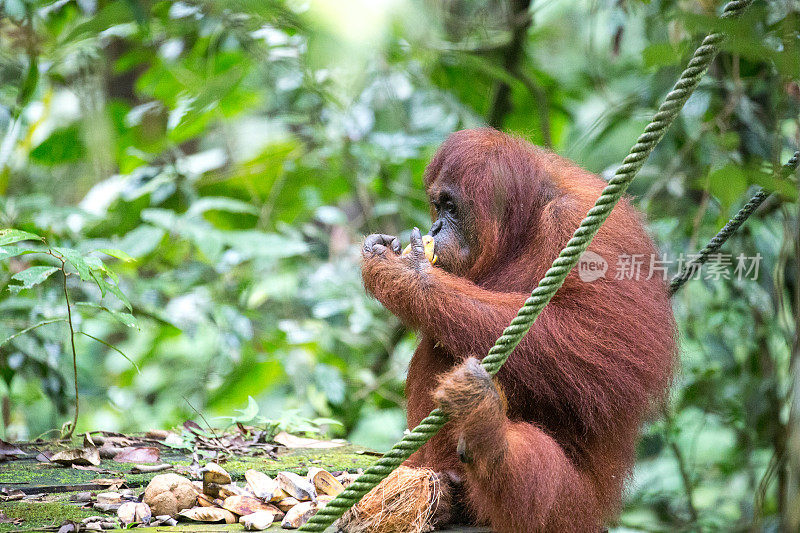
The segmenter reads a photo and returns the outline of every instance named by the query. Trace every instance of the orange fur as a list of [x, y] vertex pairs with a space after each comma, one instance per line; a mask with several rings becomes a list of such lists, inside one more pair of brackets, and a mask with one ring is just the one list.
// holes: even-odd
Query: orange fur
[[[455, 132], [441, 147], [426, 170], [425, 183], [429, 193], [444, 184], [458, 187], [473, 213], [480, 247], [470, 270], [461, 277], [424, 264], [413, 267], [393, 253], [365, 254], [362, 274], [366, 289], [407, 324], [421, 331], [422, 341], [412, 360], [406, 384], [409, 428], [416, 426], [438, 402], [453, 413], [453, 420], [407, 461], [409, 466], [427, 467], [465, 480], [464, 520], [488, 525], [498, 532], [597, 531], [618, 512], [624, 480], [632, 467], [638, 427], [654, 403], [662, 399], [670, 382], [675, 356], [674, 321], [665, 283], [661, 278], [615, 279], [614, 266], [620, 254], [656, 254], [656, 250], [628, 200], [619, 203], [589, 248], [608, 260], [610, 267], [606, 278], [586, 284], [573, 271], [496, 377], [502, 393], [464, 361], [485, 355], [545, 273], [606, 183], [561, 157], [492, 129]], [[460, 438], [473, 462], [462, 464], [456, 452]]]

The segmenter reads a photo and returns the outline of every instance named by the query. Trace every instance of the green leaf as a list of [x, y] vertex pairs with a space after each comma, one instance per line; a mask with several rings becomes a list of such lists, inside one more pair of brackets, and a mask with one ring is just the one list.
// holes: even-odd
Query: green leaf
[[0, 261], [5, 259], [9, 259], [17, 256], [35, 253], [40, 253], [46, 251], [41, 249], [31, 249], [19, 246], [9, 246], [5, 247], [0, 247]]
[[118, 249], [113, 249], [106, 248], [102, 249], [98, 249], [94, 251], [100, 252], [126, 262], [132, 262], [136, 260], [125, 252]]
[[131, 255], [135, 258], [140, 258], [152, 252], [158, 247], [166, 232], [163, 229], [144, 224], [128, 232], [121, 240], [120, 245]]
[[43, 241], [44, 239], [38, 235], [20, 230], [12, 229], [4, 229], [0, 231], [0, 246], [4, 246], [16, 242], [28, 240], [36, 240]]
[[115, 283], [119, 283], [119, 276], [112, 270], [108, 268], [100, 258], [93, 256], [85, 256], [84, 259], [91, 269], [93, 278], [96, 276], [101, 278], [105, 275], [108, 275]]
[[102, 272], [92, 269], [90, 272], [91, 276], [94, 280], [101, 292], [101, 298], [105, 298], [107, 288], [108, 286], [103, 276]]
[[787, 175], [781, 172], [768, 172], [757, 169], [748, 169], [747, 172], [750, 182], [761, 186], [770, 192], [777, 193], [783, 201], [794, 202], [798, 200], [798, 188], [792, 179], [791, 174]]
[[83, 331], [77, 331], [77, 333], [81, 334], [90, 338], [114, 350], [120, 354], [124, 358], [133, 365], [139, 375], [141, 371], [138, 365], [123, 352], [119, 348], [108, 342], [104, 340], [87, 333]]
[[108, 287], [105, 277], [107, 274], [117, 285], [119, 281], [118, 275], [106, 266], [100, 258], [92, 256], [85, 256], [84, 258], [86, 263], [90, 268], [90, 274], [100, 289], [103, 297], [105, 296], [105, 291]]
[[25, 78], [17, 95], [17, 104], [23, 106], [23, 107], [29, 103], [37, 87], [40, 75], [39, 62], [39, 54], [33, 54], [30, 58]]
[[132, 306], [129, 300], [123, 292], [119, 288], [115, 283], [106, 283], [106, 288], [118, 299], [122, 302], [129, 311], [132, 311]]
[[317, 426], [326, 425], [333, 425], [341, 427], [345, 427], [343, 423], [337, 420], [330, 418], [320, 417], [312, 420], [313, 424]]
[[681, 51], [679, 50], [669, 42], [661, 42], [648, 45], [643, 51], [642, 56], [643, 62], [646, 67], [658, 67], [675, 64], [679, 62], [681, 58]]
[[64, 322], [68, 321], [66, 317], [57, 318], [44, 320], [37, 323], [17, 332], [6, 337], [0, 340], [0, 347], [17, 337], [42, 326], [50, 324], [57, 322]]
[[39, 163], [49, 165], [53, 165], [77, 161], [84, 157], [86, 150], [82, 140], [79, 126], [74, 124], [65, 128], [55, 130], [51, 135], [30, 152], [30, 159]]
[[228, 245], [241, 254], [244, 258], [249, 259], [256, 257], [263, 258], [285, 258], [303, 254], [308, 252], [308, 246], [305, 242], [275, 233], [266, 233], [254, 230], [240, 230], [238, 231], [227, 231], [222, 234]]
[[236, 410], [242, 414], [236, 417], [236, 421], [244, 423], [252, 421], [259, 413], [259, 407], [257, 403], [252, 396], [248, 396], [248, 406], [243, 410]]
[[119, 276], [112, 270], [105, 266], [104, 265], [103, 271], [112, 279], [114, 283], [118, 285], [119, 281]]
[[747, 178], [741, 166], [730, 164], [712, 171], [709, 176], [709, 190], [720, 202], [725, 209], [729, 208], [733, 204], [744, 195], [748, 187], [748, 182]]
[[78, 302], [74, 305], [81, 307], [105, 311], [118, 321], [128, 327], [139, 329], [138, 323], [134, 316], [128, 313], [114, 310], [102, 305], [91, 302]]
[[9, 290], [13, 292], [18, 292], [23, 289], [29, 289], [43, 282], [54, 273], [60, 270], [60, 268], [44, 266], [33, 266], [14, 275], [11, 279], [21, 281], [23, 285], [10, 285]]
[[68, 262], [74, 266], [80, 276], [81, 280], [86, 281], [92, 279], [91, 268], [84, 258], [81, 253], [74, 249], [70, 248], [53, 248], [54, 251], [62, 255]]
[[86, 18], [84, 22], [73, 27], [69, 33], [61, 39], [64, 44], [68, 44], [73, 41], [78, 40], [86, 36], [95, 36], [111, 27], [128, 22], [133, 22], [135, 18], [134, 14], [131, 10], [131, 2], [116, 1], [106, 5], [91, 16]]
[[82, 257], [91, 270], [94, 270], [100, 272], [105, 272], [106, 268], [102, 260], [98, 257], [90, 255], [86, 255]]
[[224, 197], [204, 197], [193, 202], [187, 213], [188, 216], [195, 216], [211, 210], [224, 211], [234, 213], [244, 213], [258, 215], [260, 210], [253, 205], [236, 199]]
[[166, 209], [156, 208], [149, 208], [141, 211], [140, 215], [143, 220], [152, 224], [160, 227], [168, 231], [175, 231], [175, 228], [180, 225], [180, 217], [174, 212]]

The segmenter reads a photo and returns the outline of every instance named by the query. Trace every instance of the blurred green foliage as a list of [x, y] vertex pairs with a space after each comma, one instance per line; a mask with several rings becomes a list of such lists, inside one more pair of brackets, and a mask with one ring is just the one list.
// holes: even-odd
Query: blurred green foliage
[[[605, 176], [613, 173], [705, 32], [722, 28], [733, 36], [630, 190], [667, 258], [697, 250], [760, 184], [777, 193], [726, 247], [727, 252], [762, 257], [758, 279], [693, 281], [675, 298], [683, 360], [666, 413], [646, 426], [619, 531], [775, 529], [785, 509], [787, 482], [784, 466], [791, 387], [790, 360], [798, 313], [790, 297], [796, 288], [797, 181], [776, 179], [771, 172], [800, 144], [800, 16], [796, 2], [758, 0], [741, 20], [719, 22], [715, 3], [674, 1], [532, 2], [529, 19], [513, 11], [527, 2], [461, 0], [456, 2], [295, 0], [151, 2], [146, 0], [0, 1], [0, 225], [44, 236], [49, 247], [74, 250], [76, 257], [101, 257], [90, 250], [120, 249], [134, 261], [110, 259], [140, 329], [125, 327], [126, 302], [106, 295], [67, 263], [68, 288], [75, 301], [94, 303], [73, 307], [75, 326], [95, 338], [76, 336], [81, 414], [76, 428], [133, 431], [178, 424], [200, 412], [223, 423], [254, 412], [265, 421], [315, 420], [332, 434], [385, 450], [405, 428], [403, 378], [416, 338], [362, 291], [359, 272], [359, 240], [369, 232], [395, 233], [407, 242], [409, 228], [430, 223], [420, 177], [427, 160], [446, 135], [457, 129], [491, 123], [552, 149]], [[57, 279], [23, 279], [59, 266], [52, 256], [28, 254], [0, 260], [0, 340], [49, 321], [0, 345], [0, 388], [4, 439], [34, 438], [71, 418], [72, 370], [63, 289]]]

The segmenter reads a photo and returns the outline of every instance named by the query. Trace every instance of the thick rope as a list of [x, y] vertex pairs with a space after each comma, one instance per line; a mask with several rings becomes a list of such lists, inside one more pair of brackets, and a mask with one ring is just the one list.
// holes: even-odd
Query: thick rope
[[[725, 225], [691, 261], [687, 262], [682, 271], [673, 277], [670, 283], [669, 292], [670, 297], [689, 280], [699, 267], [707, 262], [711, 254], [717, 252], [720, 248], [739, 228], [764, 201], [770, 195], [761, 188]], [[797, 151], [786, 164], [782, 166], [778, 174], [782, 178], [788, 176], [797, 168], [800, 161], [800, 151]]]
[[[512, 321], [482, 361], [483, 367], [492, 375], [496, 374], [564, 281], [625, 191], [652, 151], [694, 90], [718, 51], [718, 46], [724, 38], [723, 33], [712, 33], [707, 36], [696, 50], [687, 67], [617, 171], [558, 257]], [[406, 435], [346, 489], [313, 516], [300, 530], [304, 532], [322, 532], [438, 432], [448, 419], [447, 415], [437, 407], [415, 428]], [[753, 0], [733, 0], [724, 7], [722, 17], [736, 17], [751, 4]]]

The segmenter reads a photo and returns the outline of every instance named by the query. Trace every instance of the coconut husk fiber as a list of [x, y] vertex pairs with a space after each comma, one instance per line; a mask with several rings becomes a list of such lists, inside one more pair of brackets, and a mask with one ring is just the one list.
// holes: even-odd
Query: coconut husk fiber
[[432, 469], [401, 466], [364, 496], [358, 504], [346, 512], [339, 522], [337, 526], [347, 533], [421, 533], [433, 530], [432, 520], [441, 496], [439, 477]]

